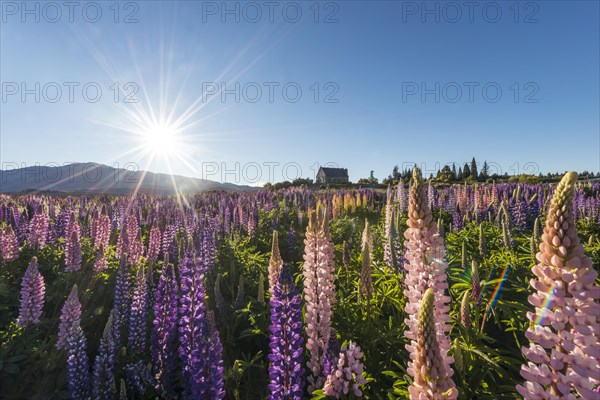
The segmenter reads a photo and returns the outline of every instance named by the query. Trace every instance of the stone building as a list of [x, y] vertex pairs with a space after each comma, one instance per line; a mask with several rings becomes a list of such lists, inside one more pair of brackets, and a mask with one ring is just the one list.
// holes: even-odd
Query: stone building
[[349, 183], [348, 169], [342, 168], [332, 168], [320, 167], [318, 172], [316, 176], [316, 184], [345, 184]]

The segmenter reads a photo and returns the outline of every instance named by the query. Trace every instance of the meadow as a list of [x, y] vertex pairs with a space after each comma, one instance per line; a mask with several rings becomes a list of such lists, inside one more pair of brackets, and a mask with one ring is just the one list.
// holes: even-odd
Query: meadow
[[415, 168], [412, 179], [383, 189], [314, 189], [305, 187], [245, 192], [212, 192], [187, 196], [92, 196], [0, 195], [0, 399], [300, 399], [307, 398], [426, 399], [596, 399], [600, 388], [599, 349], [600, 183], [577, 183], [576, 174], [568, 173], [558, 185], [517, 183], [439, 185], [423, 180]]

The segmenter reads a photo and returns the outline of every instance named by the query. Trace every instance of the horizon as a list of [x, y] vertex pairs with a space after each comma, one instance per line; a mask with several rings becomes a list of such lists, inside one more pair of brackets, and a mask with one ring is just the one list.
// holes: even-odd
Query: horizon
[[447, 165], [487, 161], [499, 175], [544, 174], [568, 170], [600, 172], [600, 5], [596, 2], [477, 2], [473, 9], [455, 2], [272, 2], [273, 8], [266, 8], [263, 2], [75, 2], [72, 10], [62, 3], [2, 2], [0, 29], [0, 168], [71, 163], [75, 159], [116, 167], [135, 166], [140, 170], [251, 186], [300, 178], [314, 179], [319, 166], [347, 168], [352, 182], [368, 177], [371, 170], [381, 182], [397, 164], [401, 171], [417, 163], [426, 177]]

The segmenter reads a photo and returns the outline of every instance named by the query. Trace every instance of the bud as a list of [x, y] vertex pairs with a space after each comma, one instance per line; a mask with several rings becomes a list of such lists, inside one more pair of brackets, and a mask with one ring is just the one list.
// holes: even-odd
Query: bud
[[468, 290], [464, 293], [461, 303], [460, 316], [461, 314], [461, 321], [462, 325], [466, 328], [470, 328], [471, 319], [470, 321], [471, 314], [470, 316], [471, 311], [470, 302], [470, 294]]

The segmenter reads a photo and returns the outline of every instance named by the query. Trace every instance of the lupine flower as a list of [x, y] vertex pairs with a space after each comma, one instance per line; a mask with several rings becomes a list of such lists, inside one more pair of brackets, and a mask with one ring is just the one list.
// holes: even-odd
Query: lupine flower
[[301, 301], [288, 266], [286, 264], [281, 270], [277, 284], [273, 288], [273, 294], [270, 299], [271, 313], [270, 337], [269, 400], [287, 399], [292, 400], [301, 400], [304, 387], [303, 381], [304, 371], [302, 367], [303, 354], [302, 321]]
[[[437, 225], [433, 222], [431, 212], [427, 204], [419, 169], [415, 167], [413, 171], [413, 182], [410, 192], [408, 218], [407, 222], [408, 227], [404, 234], [405, 238], [406, 256], [407, 261], [404, 265], [406, 271], [404, 292], [407, 297], [407, 304], [405, 308], [407, 315], [406, 322], [408, 329], [405, 334], [411, 342], [406, 348], [410, 353], [413, 360], [417, 353], [417, 345], [419, 325], [418, 314], [421, 307], [421, 300], [426, 290], [430, 288], [435, 290], [434, 324], [433, 328], [438, 335], [441, 358], [447, 376], [452, 376], [453, 370], [449, 367], [453, 359], [447, 355], [450, 348], [450, 342], [447, 334], [450, 329], [449, 322], [449, 307], [450, 297], [445, 293], [448, 288], [446, 273], [447, 264], [444, 260], [445, 250], [442, 239], [437, 232]], [[408, 371], [415, 371], [412, 360], [408, 362]]]
[[41, 249], [45, 246], [46, 240], [48, 233], [48, 218], [41, 204], [37, 209], [35, 214], [30, 222], [30, 235], [29, 240], [33, 247], [37, 249]]
[[178, 292], [177, 282], [175, 276], [172, 264], [167, 263], [159, 280], [155, 295], [153, 330], [151, 344], [151, 349], [154, 371], [157, 381], [157, 386], [163, 398], [171, 399], [175, 397], [174, 388], [176, 355], [175, 350]]
[[159, 226], [153, 226], [150, 230], [149, 235], [147, 253], [146, 257], [149, 263], [152, 263], [156, 261], [160, 252], [160, 248], [161, 234]]
[[238, 285], [236, 297], [233, 306], [235, 310], [241, 309], [243, 307], [245, 299], [244, 284], [244, 279], [243, 275], [240, 275]]
[[142, 396], [146, 391], [148, 387], [153, 387], [155, 383], [154, 379], [150, 371], [151, 365], [146, 365], [141, 359], [135, 363], [127, 364], [124, 369], [127, 381], [130, 387], [136, 391]]
[[125, 382], [123, 379], [121, 379], [120, 384], [120, 400], [127, 400], [127, 394]]
[[462, 372], [464, 369], [464, 362], [461, 349], [460, 342], [458, 338], [455, 338], [454, 342], [453, 343], [452, 351], [454, 360], [454, 366], [456, 370]]
[[81, 305], [78, 298], [77, 291], [78, 290], [77, 285], [74, 285], [62, 309], [59, 328], [58, 339], [56, 345], [57, 349], [66, 349], [67, 345], [67, 338], [71, 328], [76, 321], [80, 321], [81, 315]]
[[371, 265], [371, 260], [370, 253], [368, 247], [368, 243], [364, 243], [362, 251], [361, 269], [360, 284], [360, 288], [359, 286], [360, 293], [366, 297], [367, 304], [369, 304], [373, 291], [373, 287]]
[[219, 274], [215, 280], [214, 290], [215, 304], [217, 310], [222, 321], [227, 321], [228, 316], [228, 312], [224, 297], [221, 292], [220, 286], [221, 274]]
[[362, 392], [361, 387], [367, 383], [362, 375], [364, 367], [361, 361], [363, 354], [360, 347], [351, 341], [346, 345], [342, 346], [337, 363], [332, 373], [328, 376], [323, 388], [324, 393], [328, 396], [338, 399], [343, 395], [347, 395], [351, 393], [356, 397], [362, 397]]
[[94, 262], [94, 266], [93, 268], [95, 272], [99, 272], [104, 270], [107, 269], [108, 265], [104, 245], [101, 243], [99, 248], [97, 250], [96, 257]]
[[0, 252], [2, 256], [2, 260], [5, 262], [9, 262], [14, 260], [19, 257], [19, 249], [18, 240], [10, 224], [4, 231], [0, 239]]
[[94, 364], [92, 378], [92, 395], [93, 399], [106, 400], [113, 400], [115, 395], [115, 380], [114, 376], [116, 360], [116, 345], [114, 339], [114, 327], [112, 326], [116, 313], [114, 307], [107, 321]]
[[180, 280], [181, 294], [179, 312], [180, 317], [179, 324], [179, 354], [182, 360], [183, 387], [184, 387], [183, 397], [187, 399], [198, 398], [205, 398], [207, 389], [204, 380], [203, 372], [206, 368], [206, 349], [202, 344], [205, 339], [207, 330], [206, 325], [205, 291], [204, 286], [204, 269], [197, 260], [193, 259], [189, 252], [186, 252], [180, 267]]
[[94, 228], [93, 232], [92, 237], [94, 244], [94, 249], [99, 249], [102, 245], [105, 249], [108, 247], [110, 238], [110, 220], [109, 216], [105, 214], [104, 204], [101, 209], [100, 214], [94, 222]]
[[208, 310], [207, 313], [209, 346], [208, 355], [208, 366], [209, 370], [207, 374], [208, 386], [208, 397], [212, 400], [219, 400], [225, 397], [223, 374], [224, 371], [222, 355], [222, 347], [213, 312]]
[[296, 231], [294, 227], [294, 223], [293, 220], [290, 224], [290, 227], [287, 234], [287, 254], [290, 255], [295, 254], [296, 244]]
[[260, 304], [265, 305], [265, 300], [264, 279], [264, 275], [261, 273], [259, 277], [258, 288], [258, 294], [257, 299]]
[[272, 296], [274, 287], [277, 283], [283, 263], [283, 261], [280, 255], [280, 252], [278, 240], [278, 232], [273, 230], [272, 244], [271, 255], [268, 268], [269, 280], [269, 290]]
[[122, 254], [120, 263], [116, 278], [114, 293], [114, 297], [113, 310], [116, 312], [112, 321], [112, 326], [114, 330], [114, 335], [113, 339], [117, 348], [121, 346], [121, 330], [125, 322], [129, 320], [130, 302], [130, 269], [126, 262], [126, 255]]
[[456, 399], [458, 396], [458, 392], [447, 370], [447, 365], [442, 354], [442, 350], [438, 342], [438, 334], [436, 333], [435, 304], [435, 297], [433, 288], [428, 288], [425, 293], [421, 302], [420, 307], [418, 329], [413, 362], [408, 371], [414, 379], [413, 384], [409, 387], [409, 391], [411, 400], [430, 399]]
[[442, 238], [445, 239], [446, 236], [445, 231], [444, 222], [442, 218], [440, 217], [438, 220], [437, 224], [439, 233]]
[[503, 220], [501, 224], [502, 225], [503, 239], [503, 243], [505, 248], [509, 250], [513, 247], [512, 246], [513, 242], [510, 234], [510, 230], [507, 223]]
[[82, 258], [81, 246], [80, 242], [79, 233], [79, 229], [73, 229], [68, 237], [65, 249], [65, 271], [70, 272], [78, 270], [81, 268]]
[[527, 298], [536, 311], [526, 313], [532, 324], [525, 334], [531, 343], [523, 351], [529, 362], [521, 367], [521, 374], [526, 381], [517, 387], [518, 392], [527, 399], [582, 398], [588, 399], [597, 398], [595, 390], [600, 383], [600, 371], [598, 367], [600, 326], [598, 310], [599, 287], [595, 283], [597, 276], [590, 259], [585, 254], [576, 230], [573, 208], [573, 195], [577, 174], [569, 171], [562, 179], [555, 190], [547, 216], [546, 223], [537, 255], [538, 264], [531, 269], [536, 277], [529, 282], [536, 292]]
[[148, 287], [144, 272], [144, 267], [140, 266], [137, 273], [131, 302], [131, 306], [129, 322], [129, 349], [135, 354], [144, 354], [146, 347], [146, 332], [147, 334], [146, 324], [148, 305]]
[[87, 353], [87, 341], [81, 328], [79, 318], [77, 318], [70, 325], [65, 337], [65, 343], [67, 351], [67, 379], [70, 397], [75, 400], [88, 400], [90, 397], [91, 382], [89, 361]]
[[469, 328], [471, 323], [471, 316], [470, 295], [469, 290], [465, 291], [461, 302], [460, 314], [461, 320], [462, 325], [466, 328]]
[[333, 256], [333, 247], [328, 228], [328, 221], [324, 214], [320, 211], [315, 214], [314, 210], [310, 215], [309, 222], [306, 233], [305, 243], [303, 273], [304, 277], [304, 297], [306, 305], [306, 333], [308, 338], [306, 346], [309, 353], [309, 360], [307, 364], [310, 373], [308, 378], [309, 384], [309, 392], [322, 388], [325, 378], [322, 373], [325, 352], [327, 348], [331, 333], [331, 323], [332, 309], [335, 302], [335, 270]]
[[350, 252], [349, 247], [347, 241], [345, 241], [344, 240], [343, 245], [342, 261], [346, 269], [350, 264]]
[[24, 328], [31, 324], [36, 324], [40, 322], [40, 318], [42, 313], [45, 300], [45, 284], [44, 279], [38, 269], [37, 257], [34, 256], [28, 266], [22, 280], [21, 288], [20, 313], [17, 321], [18, 325]]

